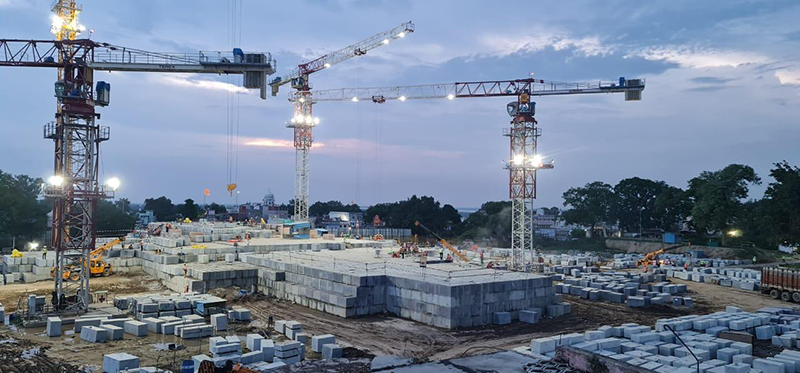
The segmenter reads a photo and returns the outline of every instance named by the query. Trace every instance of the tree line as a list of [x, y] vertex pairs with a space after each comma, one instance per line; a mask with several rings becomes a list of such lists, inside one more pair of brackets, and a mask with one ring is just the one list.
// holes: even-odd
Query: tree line
[[564, 203], [569, 209], [564, 212], [562, 218], [569, 224], [577, 224], [593, 228], [599, 225], [618, 225], [623, 231], [636, 232], [651, 229], [660, 229], [666, 231], [678, 231], [685, 227], [704, 237], [740, 237], [763, 247], [800, 244], [800, 168], [791, 166], [786, 161], [775, 163], [769, 174], [772, 179], [763, 197], [759, 199], [748, 199], [750, 186], [761, 184], [761, 179], [749, 165], [732, 164], [720, 170], [704, 172], [688, 181], [686, 190], [662, 182], [634, 177], [622, 180], [614, 186], [600, 181], [591, 182], [584, 186], [571, 188], [563, 194]]

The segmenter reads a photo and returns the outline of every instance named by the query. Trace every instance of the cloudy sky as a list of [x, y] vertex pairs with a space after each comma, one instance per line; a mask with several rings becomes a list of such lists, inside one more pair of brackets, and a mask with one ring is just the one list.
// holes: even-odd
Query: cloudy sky
[[[313, 86], [318, 89], [436, 83], [530, 77], [559, 81], [616, 80], [621, 76], [647, 79], [642, 102], [624, 102], [622, 95], [537, 98], [537, 118], [543, 131], [539, 151], [555, 159], [556, 168], [539, 173], [539, 206], [561, 205], [561, 194], [568, 188], [597, 180], [613, 184], [630, 175], [658, 179], [680, 187], [703, 170], [717, 170], [731, 163], [751, 164], [766, 181], [771, 163], [782, 160], [800, 165], [800, 4], [796, 1], [571, 1], [567, 2], [363, 0], [243, 1], [239, 36], [231, 36], [229, 1], [110, 1], [84, 0], [81, 22], [94, 31], [93, 40], [152, 51], [175, 52], [229, 50], [234, 38], [243, 50], [271, 52], [278, 62], [278, 76], [297, 64], [411, 20], [417, 25], [415, 34], [312, 76]], [[240, 201], [259, 201], [269, 188], [279, 201], [288, 201], [293, 195], [294, 161], [290, 130], [284, 124], [293, 114], [286, 91], [262, 101], [254, 91], [241, 92], [229, 84], [241, 79], [213, 76], [99, 72], [94, 79], [112, 83], [111, 105], [101, 109], [103, 126], [111, 126], [111, 140], [102, 145], [101, 179], [117, 175], [123, 182], [119, 195], [140, 203], [146, 197], [165, 195], [177, 202], [189, 197], [201, 201], [203, 187], [211, 190], [210, 202], [233, 203], [224, 186], [228, 181], [226, 136], [229, 92], [239, 92], [238, 184]], [[500, 135], [510, 120], [505, 111], [506, 98], [392, 102], [385, 104], [341, 102], [317, 104], [315, 114], [321, 118], [311, 159], [311, 201], [337, 199], [364, 205], [407, 198], [412, 194], [429, 195], [458, 207], [475, 207], [486, 201], [508, 199], [508, 174], [502, 167], [509, 154], [508, 139]], [[3, 67], [0, 72], [0, 170], [44, 177], [52, 173], [52, 141], [42, 139], [42, 125], [53, 119], [55, 70]], [[50, 39], [49, 0], [0, 0], [0, 38]], [[764, 185], [753, 189], [751, 196], [761, 197]]]

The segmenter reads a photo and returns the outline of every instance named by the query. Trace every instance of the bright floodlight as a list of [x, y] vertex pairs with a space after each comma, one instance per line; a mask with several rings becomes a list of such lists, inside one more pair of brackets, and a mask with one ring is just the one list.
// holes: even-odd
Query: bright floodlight
[[387, 44], [389, 44], [389, 39], [384, 39], [382, 42], [384, 45]]
[[356, 102], [360, 101], [359, 100], [355, 95], [351, 100], [351, 101]]
[[112, 177], [106, 181], [106, 185], [112, 189], [113, 190], [117, 190], [120, 186], [121, 183], [119, 179], [115, 177]]
[[64, 180], [64, 178], [60, 176], [56, 175], [49, 177], [48, 182], [50, 185], [55, 186], [60, 186], [63, 184]]
[[447, 97], [447, 99], [452, 100], [456, 97], [452, 94], [448, 94]]
[[330, 68], [331, 66], [331, 64], [329, 63], [325, 63], [324, 66], [324, 68]]
[[320, 123], [320, 121], [319, 117], [315, 117], [313, 120], [313, 123], [316, 125]]
[[524, 159], [522, 155], [515, 155], [512, 160], [512, 162], [516, 165], [520, 165], [523, 163]]
[[405, 101], [406, 99], [406, 97], [404, 96], [400, 96], [398, 99], [401, 101]]
[[36, 250], [34, 249], [38, 248], [39, 244], [36, 242], [31, 242], [30, 241], [29, 246], [31, 250]]
[[541, 166], [543, 161], [543, 157], [540, 155], [537, 154], [532, 157], [532, 162], [533, 166], [539, 167]]
[[403, 38], [405, 36], [405, 32], [400, 32], [398, 35], [399, 38]]
[[741, 231], [737, 230], [732, 230], [728, 232], [728, 236], [729, 235], [732, 237], [738, 237], [741, 233]]
[[299, 102], [303, 103], [304, 101], [305, 103], [305, 100], [302, 96], [299, 100]]

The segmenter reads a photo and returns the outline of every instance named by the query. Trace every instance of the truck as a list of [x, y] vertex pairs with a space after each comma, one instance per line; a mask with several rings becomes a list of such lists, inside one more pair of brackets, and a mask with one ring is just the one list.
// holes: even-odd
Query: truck
[[781, 299], [788, 302], [800, 303], [800, 270], [776, 267], [763, 267], [761, 275], [761, 293], [768, 294], [775, 299]]

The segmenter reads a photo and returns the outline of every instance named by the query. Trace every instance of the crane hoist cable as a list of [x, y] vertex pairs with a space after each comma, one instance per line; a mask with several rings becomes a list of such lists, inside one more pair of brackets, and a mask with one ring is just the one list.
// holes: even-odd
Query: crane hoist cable
[[[240, 99], [237, 92], [227, 89], [226, 94], [226, 171], [227, 183], [226, 188], [232, 197], [238, 186], [239, 133], [240, 123]], [[242, 0], [231, 0], [226, 4], [228, 5], [227, 20], [227, 25], [229, 48], [231, 50], [241, 44], [242, 26]], [[229, 86], [233, 86], [238, 77], [234, 78], [229, 75], [226, 79]]]

